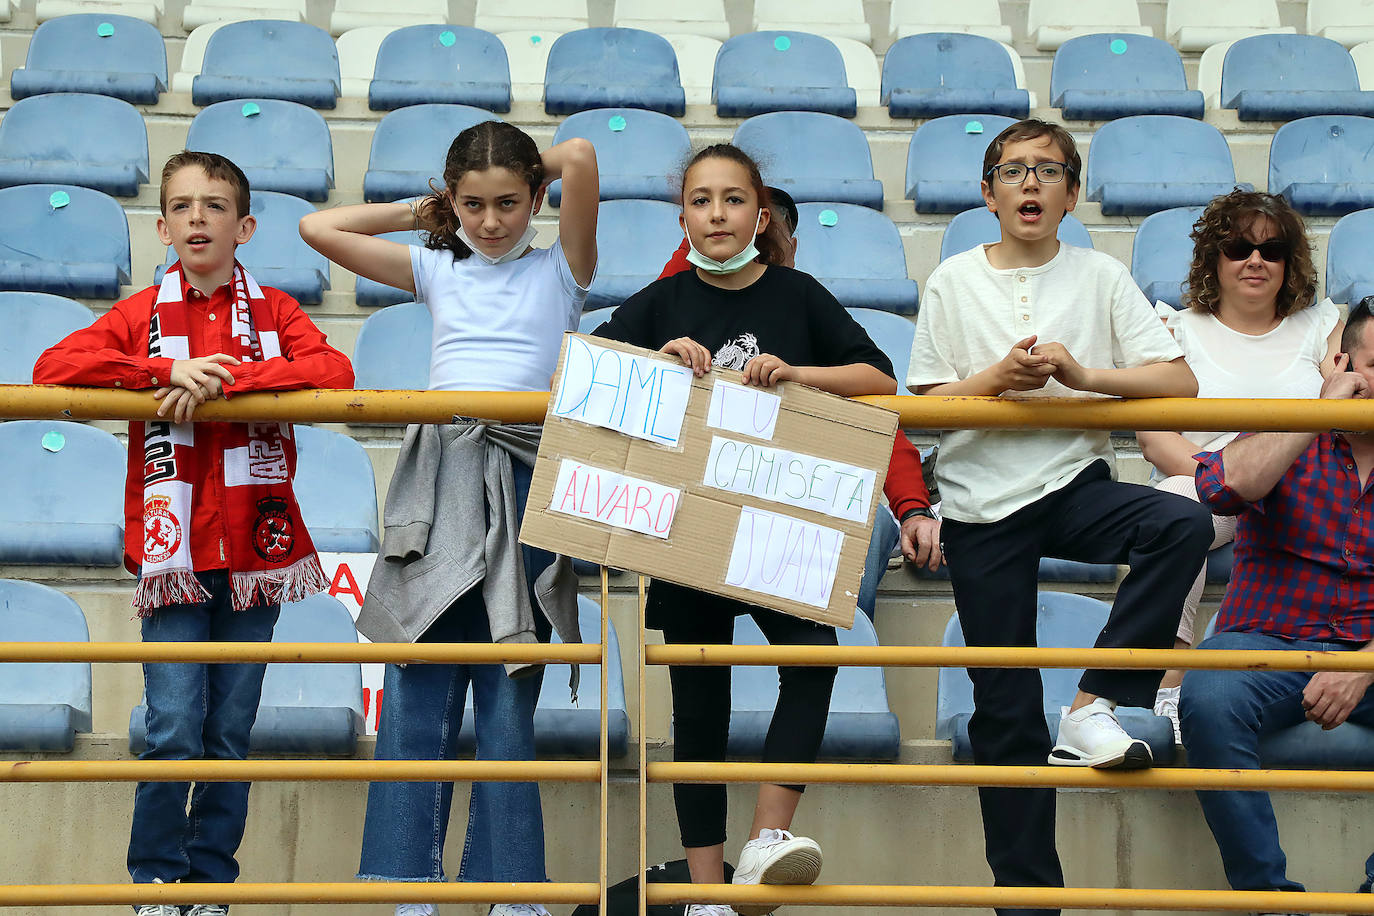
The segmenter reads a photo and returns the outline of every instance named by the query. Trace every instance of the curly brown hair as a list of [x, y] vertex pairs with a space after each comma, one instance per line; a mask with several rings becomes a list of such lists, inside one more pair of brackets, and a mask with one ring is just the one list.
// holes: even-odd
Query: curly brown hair
[[1312, 248], [1302, 218], [1282, 196], [1236, 189], [1212, 200], [1194, 225], [1190, 237], [1194, 243], [1194, 252], [1182, 301], [1184, 307], [1215, 314], [1219, 308], [1220, 290], [1217, 271], [1221, 245], [1230, 239], [1243, 237], [1257, 219], [1266, 218], [1278, 229], [1279, 238], [1289, 246], [1283, 283], [1275, 300], [1275, 316], [1281, 319], [1313, 304], [1317, 287], [1317, 276], [1312, 257]]

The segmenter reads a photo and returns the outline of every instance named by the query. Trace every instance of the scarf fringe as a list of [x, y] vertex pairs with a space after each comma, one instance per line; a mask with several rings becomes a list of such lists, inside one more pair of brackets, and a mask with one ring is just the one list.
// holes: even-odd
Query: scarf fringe
[[141, 576], [134, 593], [132, 604], [137, 610], [137, 617], [144, 618], [151, 616], [156, 609], [170, 605], [198, 603], [207, 600], [211, 597], [192, 571], [182, 570]]
[[231, 577], [233, 607], [235, 611], [243, 610], [256, 604], [265, 604], [296, 602], [329, 588], [330, 582], [314, 553], [285, 569], [242, 572], [234, 572]]

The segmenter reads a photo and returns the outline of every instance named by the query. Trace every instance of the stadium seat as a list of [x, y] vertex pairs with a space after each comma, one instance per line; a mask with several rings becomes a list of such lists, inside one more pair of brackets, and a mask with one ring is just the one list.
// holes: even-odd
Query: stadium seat
[[377, 50], [373, 79], [368, 92], [369, 108], [385, 111], [423, 103], [442, 103], [468, 105], [492, 111], [508, 112], [511, 104], [511, 76], [505, 47], [495, 35], [473, 28], [444, 25], [416, 25], [390, 32]]
[[1369, 257], [1374, 248], [1374, 209], [1365, 209], [1342, 217], [1331, 230], [1327, 246], [1326, 261], [1326, 294], [1333, 302], [1354, 305], [1367, 295], [1374, 295], [1374, 261]]
[[1122, 35], [1153, 37], [1153, 29], [1141, 25], [1139, 10], [1134, 0], [1034, 0], [1030, 0], [1027, 12], [1027, 33], [1039, 51], [1055, 51], [1068, 40], [1082, 36], [1107, 33]]
[[[964, 211], [954, 216], [947, 225], [943, 234], [940, 250], [940, 261], [980, 245], [998, 242], [1001, 237], [1000, 225], [995, 214], [984, 206]], [[1094, 248], [1091, 237], [1085, 226], [1071, 213], [1066, 213], [1058, 228], [1057, 237], [1063, 243], [1079, 247]]]
[[738, 35], [725, 42], [717, 56], [711, 97], [720, 117], [744, 117], [774, 111], [818, 111], [852, 118], [857, 113], [857, 97], [854, 89], [849, 87], [842, 56], [836, 46], [825, 38], [802, 32], [778, 32], [768, 31]]
[[[690, 154], [690, 141], [687, 131], [680, 122], [662, 113], [626, 108], [608, 108], [585, 111], [569, 116], [560, 123], [552, 141], [554, 145], [574, 137], [585, 138], [595, 146], [599, 174], [601, 199], [647, 199], [677, 202], [680, 198], [680, 182], [675, 178]], [[555, 207], [561, 204], [562, 181], [557, 179], [548, 187], [549, 202]]]
[[[841, 666], [836, 677], [825, 732], [820, 751], [821, 758], [852, 760], [896, 760], [900, 745], [900, 724], [888, 705], [884, 670], [879, 667]], [[731, 670], [731, 709], [727, 754], [733, 757], [757, 757], [761, 754], [778, 699], [778, 676], [776, 667], [736, 666]], [[866, 614], [856, 613], [853, 629], [837, 628], [840, 646], [878, 646], [877, 635]], [[734, 645], [768, 645], [767, 641], [750, 615], [735, 617]]]
[[1368, 91], [1374, 90], [1374, 39], [1359, 44], [1353, 47], [1350, 52], [1360, 78], [1361, 89]]
[[423, 104], [401, 108], [382, 117], [373, 134], [367, 172], [363, 179], [363, 195], [366, 202], [386, 202], [430, 193], [432, 178], [442, 184], [444, 167], [449, 147], [461, 131], [480, 122], [500, 119], [487, 111], [465, 105], [447, 104]]
[[420, 25], [442, 25], [448, 20], [448, 0], [393, 0], [382, 7], [372, 0], [334, 0], [330, 20], [330, 33], [336, 36], [340, 36], [351, 30], [367, 27], [386, 26], [393, 28]]
[[911, 320], [889, 312], [868, 308], [847, 308], [848, 313], [860, 324], [893, 364], [895, 378], [903, 384], [908, 372], [915, 327]]
[[613, 21], [615, 27], [642, 29], [663, 35], [680, 34], [703, 36], [721, 42], [731, 36], [723, 0], [696, 0], [692, 4], [680, 5], [664, 0], [616, 0]]
[[[121, 285], [130, 283], [130, 256], [128, 223], [122, 205], [102, 192], [70, 185], [34, 184], [0, 189], [0, 268], [0, 289], [51, 293], [76, 298], [118, 299]], [[81, 245], [72, 245], [72, 239], [81, 239]]]
[[[1038, 593], [1037, 644], [1043, 647], [1089, 648], [1106, 622], [1111, 607], [1102, 601], [1066, 592], [1042, 591]], [[973, 687], [965, 668], [941, 668], [938, 675], [936, 725], [936, 738], [951, 740], [954, 761], [971, 762], [973, 758], [968, 735], [968, 723], [973, 711]], [[1167, 718], [1155, 716], [1150, 710], [1123, 706], [1116, 711], [1122, 728], [1133, 737], [1147, 741], [1155, 764], [1171, 764], [1176, 754], [1172, 725]], [[1069, 706], [1077, 692], [1082, 669], [1043, 668], [1040, 672], [1043, 688], [1043, 708], [1051, 742], [1057, 734], [1062, 707]], [[965, 646], [957, 615], [952, 615], [944, 633], [943, 646]]]
[[1158, 211], [1146, 217], [1135, 231], [1131, 264], [1133, 278], [1150, 303], [1164, 302], [1176, 309], [1182, 308], [1182, 297], [1189, 273], [1194, 247], [1190, 235], [1193, 225], [1202, 216], [1203, 206], [1174, 208]]
[[1201, 121], [1170, 115], [1142, 115], [1118, 119], [1107, 123], [1094, 132], [1087, 159], [1084, 184], [1088, 200], [1100, 202], [1103, 215], [1142, 215], [1177, 206], [1203, 205], [1219, 194], [1227, 193], [1237, 186], [1230, 150], [1224, 136], [1216, 127]]
[[113, 96], [135, 104], [155, 105], [168, 83], [166, 53], [161, 35], [153, 25], [135, 18], [102, 13], [63, 16], [41, 23], [30, 37], [24, 66], [13, 71], [10, 84], [11, 97], [16, 100], [43, 93], [56, 92], [81, 92]]
[[250, 19], [233, 19], [207, 23], [191, 30], [182, 47], [182, 55], [176, 71], [172, 76], [171, 87], [173, 92], [190, 94], [196, 77], [200, 75], [203, 64], [205, 51], [211, 36], [220, 28], [232, 22], [253, 21]]
[[916, 314], [918, 302], [917, 282], [908, 278], [904, 248], [897, 227], [888, 217], [867, 208], [843, 203], [804, 203], [799, 205], [799, 223], [797, 229], [797, 269], [813, 274], [844, 306], [873, 308], [900, 314]]
[[274, 20], [300, 22], [306, 21], [307, 6], [305, 0], [189, 0], [184, 9], [182, 19], [183, 27], [190, 31], [205, 25], [218, 22], [257, 20]]
[[1370, 152], [1374, 145], [1374, 118], [1329, 115], [1303, 118], [1284, 125], [1274, 133], [1270, 148], [1268, 186], [1269, 192], [1283, 195], [1301, 213], [1308, 215], [1339, 215], [1374, 206], [1374, 176], [1370, 172]]
[[277, 191], [317, 202], [325, 201], [334, 185], [333, 149], [329, 128], [319, 112], [298, 103], [267, 98], [218, 102], [202, 109], [191, 122], [186, 141], [187, 149], [218, 153], [227, 157], [241, 168], [255, 191]]
[[[382, 307], [413, 301], [415, 293], [384, 284], [360, 275], [355, 275], [355, 300], [358, 305], [364, 307]], [[424, 246], [426, 234], [418, 230], [383, 233], [380, 237], [399, 244]]]
[[683, 240], [683, 232], [679, 222], [680, 206], [661, 201], [638, 200], [615, 200], [602, 202], [598, 216], [597, 243], [599, 258], [595, 279], [584, 304], [584, 311], [618, 304], [656, 279]]
[[1371, 6], [1367, 0], [1306, 0], [1306, 33], [1332, 39], [1347, 47], [1374, 39], [1374, 19], [1371, 15]]
[[1010, 118], [999, 115], [951, 115], [932, 119], [917, 128], [910, 141], [906, 172], [906, 197], [914, 201], [918, 213], [956, 213], [985, 204], [981, 189], [983, 156], [990, 141], [1014, 121]]
[[941, 0], [892, 0], [890, 10], [890, 30], [895, 40], [915, 34], [930, 32], [960, 32], [983, 36], [1008, 45], [1013, 41], [1011, 27], [1002, 23], [1000, 5], [996, 0], [969, 0], [955, 5]]
[[386, 307], [368, 316], [357, 336], [353, 357], [356, 389], [428, 390], [429, 382], [429, 355], [432, 345], [432, 319], [428, 308], [422, 303], [407, 302]]
[[1234, 558], [1233, 554], [1234, 542], [1230, 542], [1208, 552], [1206, 562], [1206, 582], [1210, 584], [1228, 584], [1230, 578]]
[[1167, 0], [1165, 37], [1181, 51], [1199, 52], [1214, 44], [1260, 34], [1292, 34], [1296, 29], [1280, 25], [1278, 10], [1275, 0], [1213, 0], [1207, 3], [1197, 3], [1192, 0]]
[[1112, 33], [1077, 37], [1064, 42], [1055, 55], [1051, 68], [1050, 93], [1052, 106], [1061, 109], [1066, 120], [1106, 120], [1144, 114], [1165, 114], [1201, 119], [1204, 114], [1204, 98], [1202, 92], [1188, 89], [1183, 63], [1179, 54], [1169, 43], [1150, 37]]
[[871, 46], [855, 39], [836, 36], [825, 36], [840, 52], [849, 86], [855, 91], [856, 103], [859, 108], [878, 108], [881, 80], [881, 75], [878, 61]]
[[755, 0], [754, 6], [753, 27], [755, 31], [777, 31], [798, 30], [826, 36], [830, 38], [842, 37], [870, 44], [873, 38], [872, 31], [866, 20], [862, 0]]
[[[294, 430], [297, 453], [297, 465], [293, 485], [306, 527], [317, 550], [350, 553], [376, 553], [380, 548], [378, 521], [377, 491], [371, 462], [362, 445], [346, 435], [297, 423]], [[414, 359], [413, 352], [406, 358]]]
[[733, 142], [761, 165], [765, 183], [788, 192], [797, 203], [819, 201], [856, 204], [879, 210], [883, 208], [883, 185], [874, 177], [871, 153], [864, 132], [852, 122], [832, 115], [813, 112], [771, 112], [746, 119], [735, 131]]
[[588, 311], [584, 311], [580, 318], [578, 333], [589, 334], [610, 318], [616, 307], [604, 307]]
[[[108, 20], [111, 14], [135, 19], [156, 27], [163, 14], [164, 5], [162, 0], [37, 0], [34, 6], [35, 17], [38, 23], [73, 15], [97, 14]], [[17, 1], [12, 5], [19, 6]]]
[[0, 501], [0, 564], [51, 564], [118, 567], [123, 558], [124, 536], [123, 498], [126, 458], [125, 448], [109, 432], [70, 421], [17, 420], [0, 424], [0, 476], [7, 481], [7, 497]]
[[[1051, 557], [1041, 557], [1038, 564], [1037, 579], [1040, 583], [1073, 584], [1102, 584], [1115, 582], [1117, 575], [1117, 566], [1113, 564], [1090, 563]], [[949, 581], [948, 566], [941, 566], [939, 570], [932, 572], [923, 567], [908, 566], [917, 578]], [[1116, 435], [1133, 435], [1133, 433], [1119, 433]]]
[[[29, 662], [0, 664], [0, 750], [8, 752], [72, 752], [76, 732], [92, 732], [92, 679], [90, 663]], [[0, 640], [7, 642], [90, 642], [85, 615], [74, 600], [54, 588], [27, 581], [0, 580]]]
[[1338, 43], [1329, 39], [1306, 35], [1262, 35], [1234, 41], [1225, 55], [1221, 75], [1220, 99], [1222, 107], [1236, 109], [1240, 121], [1263, 121], [1288, 120], [1320, 114], [1374, 115], [1374, 91], [1360, 92], [1359, 77], [1350, 54]]
[[[555, 33], [585, 29], [589, 24], [587, 0], [524, 0], [516, 7], [502, 0], [476, 0], [475, 20], [474, 24], [477, 28], [496, 33], [510, 30], [517, 31], [545, 29]], [[556, 35], [546, 35], [551, 41]]]
[[904, 38], [891, 45], [884, 56], [880, 103], [887, 106], [892, 117], [921, 119], [972, 112], [985, 112], [1015, 118], [1026, 118], [1031, 106], [1030, 92], [1019, 87], [1013, 62], [1016, 53], [1006, 46], [981, 36], [958, 33], [925, 33]]
[[514, 31], [497, 34], [506, 50], [511, 76], [513, 99], [517, 101], [543, 101], [544, 82], [550, 48], [560, 36], [560, 32], [528, 31]]
[[345, 98], [367, 98], [374, 75], [377, 53], [383, 40], [398, 28], [383, 25], [379, 26], [364, 26], [346, 31], [337, 37], [335, 43], [340, 69], [340, 95]]
[[722, 46], [721, 40], [693, 34], [664, 34], [664, 38], [672, 45], [678, 62], [679, 76], [684, 90], [686, 105], [710, 105], [716, 56]]
[[267, 98], [298, 102], [314, 108], [334, 109], [340, 92], [339, 62], [334, 42], [325, 31], [307, 23], [278, 20], [252, 20], [229, 23], [214, 31], [207, 42], [200, 74], [192, 80], [192, 101], [197, 107], [232, 99]]
[[89, 326], [95, 317], [86, 306], [65, 297], [33, 292], [0, 292], [0, 385], [26, 385], [32, 383], [32, 370], [37, 357], [44, 351], [74, 331]]
[[657, 34], [635, 29], [589, 28], [566, 33], [556, 40], [549, 52], [544, 89], [545, 110], [549, 114], [567, 114], [597, 108], [621, 107], [646, 109], [676, 116], [685, 114], [685, 99], [672, 46]]
[[126, 101], [108, 96], [76, 93], [50, 93], [20, 100], [12, 106], [0, 123], [0, 187], [40, 182], [78, 185], [129, 198], [137, 194], [139, 185], [148, 181], [149, 158], [147, 134], [141, 113]]

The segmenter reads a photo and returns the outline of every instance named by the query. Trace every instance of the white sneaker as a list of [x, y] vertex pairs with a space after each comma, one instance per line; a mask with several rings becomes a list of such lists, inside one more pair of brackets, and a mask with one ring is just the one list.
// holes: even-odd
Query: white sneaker
[[1056, 765], [1132, 769], [1152, 766], [1152, 756], [1148, 745], [1142, 740], [1131, 738], [1120, 726], [1111, 701], [1101, 697], [1072, 713], [1066, 707], [1062, 708], [1058, 742], [1047, 759], [1049, 763]]
[[[742, 849], [733, 877], [733, 884], [813, 884], [818, 877], [822, 866], [822, 854], [819, 845], [810, 838], [793, 836], [789, 831], [764, 828], [758, 838], [749, 840]], [[741, 905], [734, 908], [742, 916], [765, 916], [776, 909], [776, 905]]]
[[551, 916], [541, 904], [495, 904], [489, 912], [489, 916]]
[[395, 912], [395, 916], [436, 916], [436, 909], [434, 905], [430, 903], [403, 903], [396, 905]]
[[[180, 908], [176, 905], [168, 904], [148, 904], [137, 907], [136, 912], [136, 916], [181, 916]], [[155, 878], [152, 883], [157, 884], [163, 884], [162, 879]]]
[[721, 904], [689, 904], [686, 909], [685, 916], [736, 916], [736, 911], [727, 905]]
[[186, 912], [185, 916], [227, 916], [228, 912], [228, 906], [221, 904], [195, 904]]
[[1179, 715], [1179, 702], [1181, 687], [1173, 687], [1171, 688], [1160, 688], [1157, 692], [1153, 710], [1154, 714], [1169, 719], [1172, 725], [1176, 746], [1183, 747]]

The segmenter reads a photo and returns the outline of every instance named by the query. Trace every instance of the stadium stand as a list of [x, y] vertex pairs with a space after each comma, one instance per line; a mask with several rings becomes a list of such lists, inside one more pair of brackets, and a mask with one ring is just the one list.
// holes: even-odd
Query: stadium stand
[[[362, 307], [388, 306], [413, 301], [414, 293], [380, 283], [357, 274], [355, 281], [355, 302]], [[381, 238], [407, 245], [424, 245], [425, 234], [419, 231], [401, 231], [382, 234]]]
[[684, 238], [678, 217], [682, 211], [678, 205], [652, 200], [612, 200], [601, 203], [597, 227], [598, 262], [596, 275], [584, 305], [584, 311], [618, 304], [656, 279]]
[[1072, 38], [1061, 45], [1053, 59], [1050, 81], [1051, 106], [1061, 109], [1065, 120], [1105, 120], [1147, 114], [1163, 114], [1202, 119], [1206, 102], [1201, 91], [1188, 89], [1182, 57], [1170, 44], [1152, 37], [1109, 33]]
[[239, 18], [212, 22], [193, 28], [182, 46], [181, 58], [176, 71], [172, 76], [171, 87], [173, 92], [187, 94], [191, 93], [195, 78], [199, 76], [203, 65], [205, 50], [211, 36], [220, 28], [232, 22], [245, 22], [254, 20]]
[[254, 191], [277, 191], [317, 202], [325, 201], [334, 185], [333, 147], [328, 126], [320, 113], [298, 103], [267, 98], [257, 99], [238, 99], [215, 103], [201, 110], [191, 122], [186, 141], [187, 149], [219, 153], [234, 161], [244, 171]]
[[373, 0], [333, 0], [333, 7], [329, 20], [331, 34], [339, 36], [351, 30], [372, 26], [401, 27], [419, 25], [444, 24], [448, 18], [448, 0], [390, 0], [382, 10]]
[[[677, 202], [680, 197], [680, 186], [674, 178], [690, 154], [690, 139], [687, 131], [680, 122], [662, 113], [628, 108], [607, 108], [579, 112], [561, 120], [552, 142], [556, 144], [574, 137], [586, 138], [596, 149], [601, 199], [646, 199]], [[548, 188], [548, 199], [555, 208], [561, 204], [562, 181], [556, 179]]]
[[1068, 40], [1083, 36], [1110, 33], [1121, 35], [1153, 37], [1153, 29], [1141, 24], [1139, 8], [1134, 0], [1030, 0], [1027, 10], [1027, 33], [1037, 49], [1044, 51], [1056, 50]]
[[731, 36], [723, 0], [699, 0], [687, 5], [676, 4], [668, 0], [615, 0], [613, 23], [616, 27], [641, 29], [661, 34], [667, 37], [680, 34], [701, 36], [721, 42]]
[[1214, 44], [1254, 35], [1271, 33], [1290, 34], [1295, 32], [1294, 27], [1281, 25], [1276, 0], [1217, 0], [1204, 4], [1195, 3], [1190, 0], [1167, 0], [1165, 37], [1181, 51], [1199, 52]]
[[1374, 20], [1370, 15], [1369, 3], [1358, 0], [1306, 0], [1306, 33], [1332, 39], [1348, 47], [1374, 39]]
[[167, 88], [168, 74], [165, 48], [161, 35], [153, 25], [133, 17], [103, 13], [67, 15], [44, 22], [35, 29], [29, 41], [24, 66], [13, 70], [9, 92], [17, 100], [42, 93], [63, 92], [92, 93], [116, 97], [131, 103], [153, 105]]
[[1340, 44], [1329, 39], [1306, 35], [1264, 35], [1237, 40], [1226, 50], [1221, 73], [1220, 96], [1222, 108], [1235, 108], [1240, 121], [1278, 121], [1323, 114], [1374, 115], [1374, 92], [1362, 92], [1353, 59]]
[[35, 19], [40, 23], [71, 15], [95, 14], [103, 16], [116, 15], [137, 19], [155, 27], [163, 15], [164, 5], [161, 0], [99, 0], [37, 0], [34, 6]]
[[851, 38], [835, 36], [827, 38], [840, 52], [849, 86], [855, 90], [857, 105], [861, 108], [872, 108], [878, 106], [881, 79], [880, 68], [872, 48], [867, 44]]
[[[553, 32], [565, 32], [588, 28], [589, 22], [586, 0], [523, 0], [516, 8], [503, 0], [477, 0], [474, 24], [477, 28], [492, 32], [535, 30], [546, 29]], [[546, 35], [550, 40], [555, 36]]]
[[578, 333], [589, 334], [607, 320], [608, 320], [616, 307], [603, 307], [588, 311], [584, 311], [580, 318]]
[[429, 352], [432, 330], [432, 319], [428, 309], [423, 303], [405, 302], [386, 307], [368, 316], [358, 334], [354, 349], [355, 389], [427, 390], [429, 383], [429, 359], [417, 357]]
[[377, 54], [383, 40], [397, 28], [384, 26], [364, 26], [346, 31], [337, 37], [335, 43], [340, 69], [340, 95], [344, 98], [367, 98], [374, 75]]
[[[90, 663], [29, 662], [0, 664], [0, 751], [70, 753], [74, 748], [76, 732], [92, 732], [92, 680]], [[0, 579], [0, 640], [7, 642], [89, 642], [89, 631], [84, 613], [74, 600], [56, 589], [34, 582]]]
[[308, 23], [279, 20], [250, 20], [226, 23], [211, 34], [206, 45], [200, 74], [192, 80], [192, 102], [199, 106], [235, 99], [267, 98], [298, 102], [314, 108], [334, 109], [340, 92], [340, 75], [337, 51], [328, 33]]
[[1087, 158], [1084, 184], [1088, 200], [1099, 202], [1104, 215], [1142, 215], [1177, 206], [1205, 205], [1214, 196], [1228, 192], [1237, 185], [1230, 149], [1222, 132], [1208, 123], [1170, 115], [1140, 115], [1110, 121], [1094, 133]]
[[847, 308], [848, 313], [860, 324], [893, 364], [895, 376], [899, 385], [899, 393], [904, 393], [905, 380], [909, 366], [915, 326], [911, 320], [890, 312], [868, 308]]
[[1177, 309], [1181, 308], [1183, 291], [1186, 284], [1193, 253], [1193, 244], [1189, 236], [1193, 225], [1202, 215], [1203, 207], [1174, 208], [1158, 211], [1146, 217], [1136, 230], [1131, 260], [1132, 276], [1150, 303], [1165, 302]]
[[[36, 184], [0, 189], [0, 212], [6, 215], [0, 222], [0, 289], [43, 292], [72, 297], [118, 298], [120, 285], [130, 283], [130, 256], [128, 223], [123, 208], [113, 198], [101, 192], [71, 185]], [[71, 245], [71, 239], [82, 239], [80, 247]]]
[[1300, 213], [1308, 215], [1339, 215], [1374, 206], [1374, 178], [1369, 171], [1370, 152], [1374, 145], [1374, 118], [1330, 115], [1303, 118], [1284, 125], [1275, 132], [1270, 147], [1268, 187], [1271, 193], [1283, 194]]
[[544, 89], [545, 111], [550, 114], [567, 114], [597, 108], [623, 107], [647, 109], [681, 117], [685, 112], [685, 95], [678, 74], [676, 57], [671, 45], [657, 34], [636, 29], [610, 28], [589, 28], [562, 34], [549, 51]]
[[932, 119], [919, 126], [911, 137], [906, 168], [906, 197], [914, 201], [917, 213], [957, 213], [983, 204], [980, 171], [984, 152], [990, 140], [1014, 121], [1010, 118], [998, 115], [950, 115]]
[[372, 136], [368, 167], [363, 179], [363, 197], [366, 202], [390, 201], [429, 193], [431, 178], [441, 181], [448, 148], [461, 131], [477, 123], [498, 118], [488, 111], [464, 105], [448, 104], [420, 104], [400, 108], [385, 115], [378, 124]]
[[558, 32], [526, 31], [499, 32], [498, 36], [506, 49], [512, 84], [512, 98], [517, 101], [542, 101], [547, 61], [552, 44], [562, 35]]
[[1012, 41], [1012, 28], [1002, 22], [998, 0], [967, 0], [956, 5], [940, 0], [891, 0], [889, 29], [895, 39], [928, 32], [960, 32], [979, 35], [1010, 45]]
[[801, 203], [799, 207], [799, 223], [797, 229], [797, 269], [813, 274], [844, 306], [874, 308], [900, 314], [916, 314], [918, 302], [918, 285], [907, 276], [905, 255], [899, 231], [889, 218], [868, 208], [844, 203]]
[[[293, 429], [297, 452], [297, 467], [293, 485], [303, 520], [318, 551], [372, 553], [380, 549], [376, 487], [371, 463], [362, 445], [346, 435], [297, 423]], [[410, 358], [416, 351], [408, 351], [400, 360]]]
[[888, 48], [883, 63], [880, 101], [894, 118], [930, 118], [974, 112], [985, 112], [1015, 118], [1026, 118], [1032, 103], [1030, 93], [1023, 87], [1024, 77], [1018, 80], [1019, 57], [1011, 48], [981, 36], [956, 33], [925, 33], [900, 39]]
[[478, 29], [445, 25], [416, 25], [393, 31], [384, 38], [377, 51], [372, 79], [367, 95], [370, 109], [384, 111], [426, 103], [462, 104], [497, 112], [509, 112], [511, 103], [511, 75], [505, 47], [495, 35]]
[[696, 34], [668, 34], [663, 36], [673, 47], [678, 62], [679, 76], [684, 90], [686, 105], [711, 105], [711, 94], [716, 56], [723, 44], [720, 40]]
[[769, 32], [737, 35], [725, 42], [716, 59], [711, 99], [721, 117], [744, 117], [774, 111], [817, 111], [847, 117], [857, 114], [856, 91], [849, 87], [842, 56], [833, 43], [819, 36], [801, 32]]
[[1357, 45], [1351, 48], [1351, 55], [1360, 78], [1361, 89], [1368, 91], [1374, 91], [1374, 39]]
[[855, 204], [881, 210], [883, 206], [883, 186], [874, 178], [872, 158], [863, 130], [850, 121], [831, 115], [814, 112], [771, 112], [746, 119], [735, 131], [733, 142], [759, 162], [766, 183], [787, 191], [797, 203], [819, 201]]
[[873, 38], [872, 31], [865, 18], [862, 0], [755, 0], [754, 6], [753, 27], [754, 31], [783, 31], [794, 30], [823, 35], [829, 38], [846, 38], [869, 44]]
[[304, 22], [307, 18], [307, 5], [305, 0], [246, 0], [242, 3], [231, 0], [190, 0], [184, 8], [182, 22], [185, 29], [189, 31], [208, 24], [244, 20], [276, 20], [296, 22]]
[[65, 297], [33, 292], [0, 292], [0, 384], [31, 385], [33, 366], [40, 353], [74, 331], [88, 326], [94, 319], [94, 315], [86, 306]]
[[[990, 244], [1000, 240], [1000, 225], [995, 214], [984, 206], [967, 210], [954, 216], [946, 226], [941, 241], [939, 259], [942, 261], [951, 256], [983, 244]], [[1056, 235], [1061, 242], [1079, 247], [1094, 248], [1092, 240], [1086, 226], [1070, 213], [1066, 213]]]
[[78, 93], [50, 93], [18, 100], [0, 122], [0, 187], [39, 182], [79, 185], [127, 198], [137, 195], [139, 185], [148, 181], [149, 158], [147, 133], [142, 115], [128, 102], [108, 96]]
[[1374, 264], [1368, 255], [1374, 248], [1374, 209], [1365, 209], [1342, 217], [1331, 230], [1327, 246], [1326, 265], [1326, 295], [1336, 303], [1355, 304], [1367, 295], [1374, 295]]

